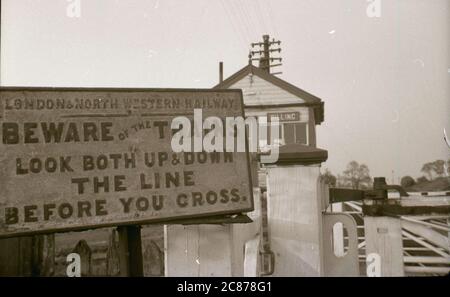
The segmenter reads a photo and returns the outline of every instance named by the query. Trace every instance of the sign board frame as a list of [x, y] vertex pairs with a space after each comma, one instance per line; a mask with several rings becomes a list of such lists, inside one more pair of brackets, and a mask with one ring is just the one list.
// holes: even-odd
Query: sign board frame
[[[284, 111], [282, 112], [271, 112], [267, 114], [269, 121], [273, 118], [271, 117], [278, 117], [280, 123], [281, 122], [300, 122], [301, 120], [301, 116], [299, 111], [294, 111], [288, 112]], [[293, 119], [287, 118], [289, 116], [293, 116]]]
[[[223, 215], [230, 215], [248, 212], [254, 210], [253, 189], [251, 174], [251, 168], [247, 132], [245, 132], [246, 149], [246, 153], [238, 153], [245, 155], [246, 165], [243, 165], [247, 171], [245, 184], [248, 184], [248, 206], [237, 209], [212, 211], [205, 213], [190, 214], [165, 217], [131, 219], [126, 221], [95, 223], [83, 225], [66, 226], [33, 230], [26, 229], [11, 231], [5, 231], [0, 225], [0, 238], [7, 238], [11, 237], [55, 233], [73, 231], [80, 231], [99, 228], [122, 226], [171, 223], [176, 223], [188, 219], [198, 219], [210, 217], [215, 217]], [[207, 93], [223, 95], [232, 94], [239, 97], [239, 114], [233, 115], [245, 117], [242, 90], [238, 89], [228, 89], [224, 90], [208, 89], [188, 89], [184, 88], [180, 89], [166, 88], [59, 88], [37, 87], [0, 87], [0, 124], [5, 120], [5, 113], [3, 99], [3, 95], [8, 92], [20, 92], [29, 94], [34, 93], [44, 92], [56, 94], [59, 93], [81, 92], [109, 94], [122, 94], [139, 92], [159, 94], [171, 93], [172, 94], [193, 93], [205, 95]], [[0, 142], [0, 155], [2, 152], [4, 144]], [[134, 111], [128, 111], [130, 116], [137, 116], [131, 113]], [[170, 114], [169, 116], [175, 117], [175, 115]], [[137, 115], [140, 112], [136, 111]], [[0, 198], [1, 203], [3, 198]]]

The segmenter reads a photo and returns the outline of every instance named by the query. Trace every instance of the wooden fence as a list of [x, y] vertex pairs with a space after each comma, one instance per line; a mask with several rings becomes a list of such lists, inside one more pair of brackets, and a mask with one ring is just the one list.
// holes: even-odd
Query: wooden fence
[[[120, 276], [119, 244], [117, 230], [113, 228], [105, 228], [89, 231], [65, 233], [28, 237], [22, 237], [0, 240], [0, 276], [65, 276], [68, 264], [67, 256], [74, 252], [80, 255], [82, 276]], [[163, 226], [150, 226], [142, 228], [142, 248], [144, 263], [144, 276], [164, 276], [164, 253]]]

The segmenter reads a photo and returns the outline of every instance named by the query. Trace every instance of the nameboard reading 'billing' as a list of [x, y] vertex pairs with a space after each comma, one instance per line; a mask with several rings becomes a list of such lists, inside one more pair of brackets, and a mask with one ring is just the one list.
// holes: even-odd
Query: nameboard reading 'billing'
[[246, 212], [253, 210], [253, 203], [248, 152], [174, 152], [170, 143], [176, 130], [171, 128], [172, 119], [183, 116], [193, 122], [194, 110], [202, 109], [203, 117], [243, 117], [243, 101], [241, 90], [226, 90], [222, 91], [173, 89], [89, 89], [1, 88], [0, 96], [0, 238], [42, 232], [52, 232], [131, 224], [140, 224], [205, 216]]

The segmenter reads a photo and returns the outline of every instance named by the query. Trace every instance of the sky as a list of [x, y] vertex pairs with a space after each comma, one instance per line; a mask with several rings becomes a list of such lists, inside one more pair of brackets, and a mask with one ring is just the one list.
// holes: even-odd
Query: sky
[[[225, 78], [247, 65], [250, 43], [262, 41], [262, 35], [267, 34], [281, 41], [283, 64], [281, 78], [321, 98], [325, 103], [325, 122], [316, 128], [318, 147], [328, 150], [330, 158], [322, 165], [336, 174], [341, 173], [349, 161], [354, 160], [368, 165], [372, 176], [384, 176], [396, 182], [404, 175], [421, 176], [420, 169], [425, 162], [450, 158], [449, 151], [443, 139], [444, 127], [450, 135], [450, 1], [445, 0], [231, 0], [1, 0], [1, 86], [108, 87], [137, 87], [210, 88], [218, 83], [218, 63], [223, 60]], [[378, 17], [366, 13], [371, 1], [377, 1], [381, 4]], [[74, 8], [75, 2], [80, 4], [79, 15]]]

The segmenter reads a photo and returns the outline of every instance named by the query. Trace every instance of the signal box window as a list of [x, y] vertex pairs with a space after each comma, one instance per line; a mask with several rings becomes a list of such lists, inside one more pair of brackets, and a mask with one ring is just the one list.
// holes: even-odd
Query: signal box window
[[284, 124], [283, 125], [283, 136], [285, 144], [303, 144], [307, 145], [308, 144], [307, 133], [307, 123], [286, 123]]

